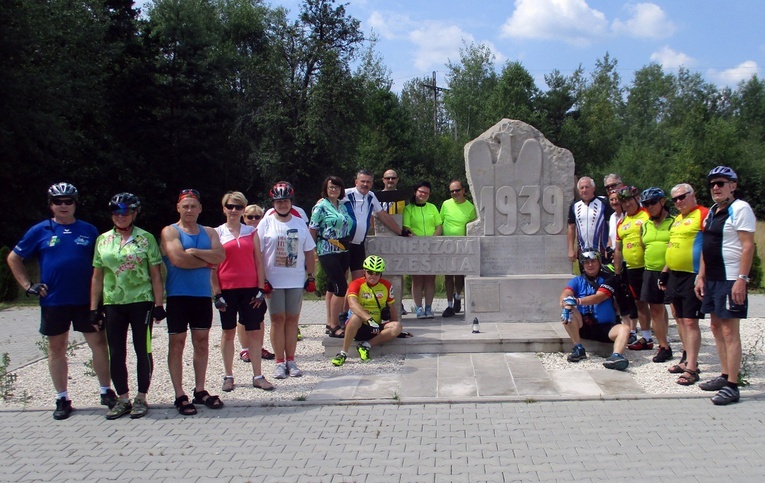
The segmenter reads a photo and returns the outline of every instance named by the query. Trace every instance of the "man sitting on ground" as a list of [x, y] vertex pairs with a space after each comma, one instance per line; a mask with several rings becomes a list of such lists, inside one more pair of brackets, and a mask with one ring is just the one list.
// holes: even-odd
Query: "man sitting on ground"
[[[354, 340], [362, 342], [356, 347], [361, 360], [365, 362], [371, 360], [370, 353], [371, 347], [379, 345], [394, 339], [402, 334], [402, 326], [398, 319], [398, 315], [395, 300], [392, 296], [390, 282], [381, 278], [385, 268], [385, 262], [380, 256], [370, 255], [363, 261], [364, 276], [354, 280], [349, 284], [346, 296], [351, 314], [346, 324], [342, 351], [333, 358], [332, 363], [336, 366], [342, 366], [347, 357], [347, 352]], [[391, 314], [387, 317], [383, 317], [384, 306]], [[390, 320], [384, 323], [385, 318]]]
[[563, 291], [560, 298], [560, 304], [563, 309], [562, 322], [574, 345], [568, 357], [568, 362], [577, 362], [587, 358], [581, 339], [587, 339], [602, 342], [613, 342], [613, 353], [603, 364], [607, 369], [625, 370], [630, 362], [623, 357], [630, 331], [629, 325], [618, 323], [612, 299], [616, 282], [614, 275], [601, 269], [600, 252], [593, 248], [585, 248], [580, 257], [584, 273], [572, 279]]

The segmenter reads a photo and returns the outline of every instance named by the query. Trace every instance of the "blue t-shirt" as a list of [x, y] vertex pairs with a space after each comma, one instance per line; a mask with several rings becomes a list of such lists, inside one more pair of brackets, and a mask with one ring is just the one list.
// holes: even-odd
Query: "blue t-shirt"
[[577, 276], [569, 281], [566, 288], [570, 289], [576, 298], [581, 298], [586, 296], [593, 295], [597, 292], [603, 292], [608, 294], [609, 298], [596, 305], [581, 305], [577, 307], [582, 315], [593, 313], [598, 324], [612, 324], [616, 323], [616, 315], [613, 302], [613, 297], [616, 281], [611, 274], [601, 271], [595, 280], [590, 280], [584, 275]]
[[46, 297], [40, 297], [40, 305], [48, 307], [57, 306], [86, 305], [90, 303], [90, 289], [92, 274], [92, 261], [96, 239], [99, 235], [97, 229], [91, 224], [78, 220], [71, 224], [62, 225], [50, 219], [37, 224], [30, 229], [12, 250], [23, 259], [37, 258], [40, 268], [40, 281], [48, 286], [48, 293]]
[[[167, 269], [166, 290], [167, 296], [183, 296], [212, 297], [212, 292], [210, 277], [211, 268], [203, 267], [192, 269], [187, 269], [175, 267], [166, 255], [162, 257]], [[209, 236], [203, 226], [199, 225], [199, 233], [194, 235], [189, 235], [179, 228], [176, 223], [172, 225], [179, 232], [180, 236], [180, 240], [184, 250], [190, 248], [207, 249], [211, 249], [211, 242]]]

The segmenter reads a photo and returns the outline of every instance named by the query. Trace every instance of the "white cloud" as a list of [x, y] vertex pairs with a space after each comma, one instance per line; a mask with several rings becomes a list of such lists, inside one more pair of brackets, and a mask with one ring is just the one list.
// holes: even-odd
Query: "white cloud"
[[639, 3], [635, 5], [627, 5], [626, 8], [633, 16], [625, 21], [618, 19], [614, 20], [612, 24], [612, 31], [618, 35], [624, 35], [637, 38], [658, 39], [667, 38], [674, 34], [676, 27], [674, 23], [669, 19], [664, 11], [657, 5], [650, 3]]
[[607, 32], [608, 23], [603, 13], [588, 6], [585, 0], [515, 0], [515, 9], [512, 15], [501, 28], [501, 37], [507, 37], [525, 39], [562, 40], [568, 43], [580, 46], [586, 46]]
[[707, 74], [711, 79], [715, 79], [718, 85], [725, 85], [733, 87], [742, 81], [746, 81], [756, 74], [760, 76], [762, 75], [761, 70], [755, 61], [748, 60], [735, 67], [721, 71], [717, 71], [716, 69], [709, 69]]
[[400, 15], [391, 15], [387, 17], [375, 10], [370, 16], [367, 21], [368, 26], [372, 28], [381, 38], [389, 40], [406, 37], [406, 31], [412, 23], [408, 17]]
[[459, 58], [459, 51], [464, 41], [468, 43], [474, 42], [474, 37], [470, 34], [461, 30], [458, 26], [448, 25], [433, 21], [426, 21], [422, 27], [412, 30], [409, 34], [409, 38], [416, 46], [414, 65], [418, 70], [425, 70], [443, 66], [450, 59], [456, 62]]
[[651, 54], [650, 60], [659, 63], [666, 69], [676, 69], [682, 66], [688, 68], [693, 67], [698, 62], [694, 58], [684, 53], [675, 51], [668, 46], [664, 46], [658, 51]]

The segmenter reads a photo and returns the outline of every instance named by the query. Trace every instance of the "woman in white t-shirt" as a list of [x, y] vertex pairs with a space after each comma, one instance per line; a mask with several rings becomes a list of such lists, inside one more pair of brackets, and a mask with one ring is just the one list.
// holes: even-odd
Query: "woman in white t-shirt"
[[271, 322], [271, 341], [276, 357], [275, 379], [303, 376], [295, 361], [299, 318], [304, 290], [311, 292], [315, 291], [315, 282], [313, 276], [315, 265], [314, 249], [315, 245], [304, 220], [294, 217], [291, 213], [294, 190], [290, 183], [283, 180], [274, 185], [270, 192], [274, 210], [273, 216], [267, 216], [261, 220], [257, 231], [262, 251], [265, 271], [265, 289], [269, 297], [269, 311]]

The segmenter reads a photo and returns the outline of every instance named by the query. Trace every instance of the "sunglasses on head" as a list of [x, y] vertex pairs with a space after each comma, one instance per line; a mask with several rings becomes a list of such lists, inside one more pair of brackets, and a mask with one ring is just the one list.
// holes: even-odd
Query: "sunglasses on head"
[[225, 204], [225, 208], [226, 208], [230, 210], [243, 210], [244, 208], [244, 206], [235, 204]]
[[686, 193], [671, 198], [673, 202], [677, 203], [676, 202], [685, 200], [686, 198], [690, 193], [686, 192]]
[[711, 189], [715, 187], [719, 188], [723, 187], [726, 183], [729, 183], [729, 181], [725, 180], [720, 180], [716, 181], [713, 181], [709, 183], [709, 188]]
[[55, 199], [51, 200], [51, 203], [57, 206], [64, 205], [65, 205], [69, 206], [74, 204], [75, 203], [74, 199], [69, 198], [67, 199]]
[[246, 215], [246, 218], [249, 220], [259, 220], [263, 217], [260, 215]]
[[199, 202], [200, 198], [200, 192], [194, 189], [184, 189], [180, 191], [178, 201], [182, 200], [183, 198], [192, 197], [198, 200]]

